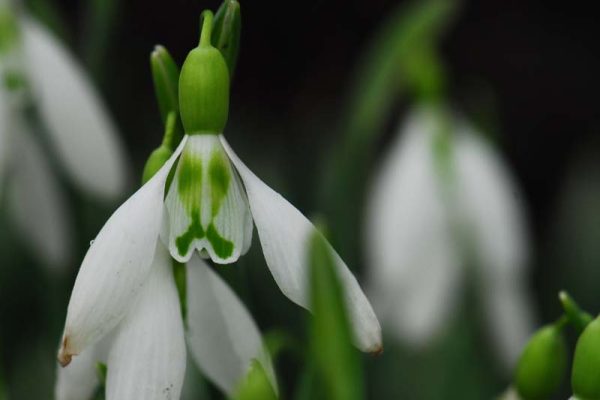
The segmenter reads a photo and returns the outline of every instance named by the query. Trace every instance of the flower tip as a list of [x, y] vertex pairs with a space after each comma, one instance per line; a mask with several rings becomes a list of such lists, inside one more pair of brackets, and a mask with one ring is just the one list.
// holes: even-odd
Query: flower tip
[[375, 357], [377, 357], [381, 355], [384, 351], [384, 348], [382, 344], [380, 344], [372, 350], [369, 351], [369, 354]]
[[62, 367], [65, 367], [70, 364], [73, 354], [68, 348], [69, 346], [69, 341], [67, 336], [66, 335], [63, 339], [62, 344], [59, 350], [57, 357], [57, 359], [59, 363]]

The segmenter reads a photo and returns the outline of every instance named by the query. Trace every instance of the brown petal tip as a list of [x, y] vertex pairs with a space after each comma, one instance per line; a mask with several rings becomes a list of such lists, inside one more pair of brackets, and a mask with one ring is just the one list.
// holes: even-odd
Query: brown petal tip
[[384, 350], [383, 345], [380, 345], [380, 346], [371, 351], [369, 351], [369, 354], [376, 357], [381, 355], [382, 354]]
[[68, 345], [69, 343], [67, 335], [63, 339], [61, 347], [59, 350], [57, 358], [59, 363], [62, 367], [66, 367], [71, 362], [73, 354], [68, 350]]

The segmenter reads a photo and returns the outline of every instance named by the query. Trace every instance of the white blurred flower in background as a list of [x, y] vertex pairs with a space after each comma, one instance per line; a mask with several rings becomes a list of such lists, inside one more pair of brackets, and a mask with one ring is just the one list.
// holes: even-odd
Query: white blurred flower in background
[[449, 323], [467, 285], [475, 289], [482, 315], [488, 322], [490, 336], [495, 346], [500, 361], [507, 367], [512, 367], [534, 326], [534, 321], [527, 291], [527, 267], [529, 247], [521, 198], [513, 181], [500, 158], [485, 140], [462, 121], [453, 118], [445, 127], [434, 110], [425, 107], [413, 111], [389, 150], [373, 186], [367, 206], [366, 236], [371, 298], [384, 326], [400, 340], [421, 348], [430, 345]]
[[[50, 161], [54, 155], [63, 171], [77, 186], [88, 194], [102, 200], [113, 200], [122, 194], [126, 186], [127, 176], [126, 159], [115, 128], [104, 106], [82, 69], [64, 47], [55, 39], [51, 33], [34, 20], [15, 11], [7, 0], [0, 0], [0, 31], [3, 37], [0, 42], [0, 179], [2, 202], [25, 240], [49, 266], [63, 265], [70, 257], [70, 230], [66, 206], [54, 166]], [[32, 121], [32, 114], [38, 113], [42, 128]]]

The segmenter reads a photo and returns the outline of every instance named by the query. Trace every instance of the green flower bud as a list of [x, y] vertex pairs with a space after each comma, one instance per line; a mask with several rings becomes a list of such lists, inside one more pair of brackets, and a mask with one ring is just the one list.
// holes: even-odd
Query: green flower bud
[[180, 112], [185, 132], [189, 134], [218, 134], [222, 132], [227, 122], [229, 102], [229, 73], [227, 65], [220, 51], [211, 45], [212, 17], [211, 11], [204, 11], [203, 15], [204, 19], [199, 46], [192, 50], [188, 55], [183, 65], [179, 82], [179, 96]]
[[144, 168], [142, 180], [142, 184], [144, 184], [150, 180], [154, 175], [166, 162], [171, 156], [173, 152], [170, 148], [164, 145], [162, 145], [154, 150], [149, 157], [146, 163]]
[[525, 400], [537, 400], [548, 399], [559, 388], [566, 370], [567, 350], [566, 344], [563, 336], [561, 332], [561, 327], [556, 325], [551, 325], [542, 328], [535, 333], [527, 344], [522, 354], [517, 367], [515, 379], [515, 386], [520, 396]]
[[593, 400], [600, 399], [600, 316], [588, 325], [579, 338], [576, 347], [572, 371], [572, 376], [571, 380], [573, 392], [576, 398], [588, 400]]
[[163, 46], [157, 45], [151, 55], [150, 60], [153, 79], [155, 91], [162, 119], [166, 123], [169, 112], [179, 112], [178, 88], [179, 78], [179, 68], [167, 50]]

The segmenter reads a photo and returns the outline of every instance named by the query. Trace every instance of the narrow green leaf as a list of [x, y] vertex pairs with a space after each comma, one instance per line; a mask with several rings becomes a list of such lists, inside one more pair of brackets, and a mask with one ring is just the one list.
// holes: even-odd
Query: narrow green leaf
[[310, 299], [313, 315], [310, 325], [310, 363], [315, 372], [316, 386], [324, 398], [335, 400], [357, 400], [363, 398], [362, 373], [357, 351], [352, 344], [352, 337], [348, 314], [345, 306], [343, 290], [336, 272], [335, 262], [332, 256], [329, 245], [320, 233], [315, 233], [310, 240], [309, 254], [310, 268]]
[[160, 112], [164, 123], [166, 123], [168, 114], [173, 111], [178, 113], [179, 109], [178, 96], [179, 74], [179, 68], [165, 47], [157, 45], [151, 54], [150, 61], [156, 97], [158, 102]]
[[241, 30], [241, 14], [239, 2], [235, 0], [225, 0], [221, 5], [219, 9], [215, 15], [212, 42], [213, 46], [219, 49], [225, 59], [228, 66], [231, 79], [235, 71], [239, 51]]

